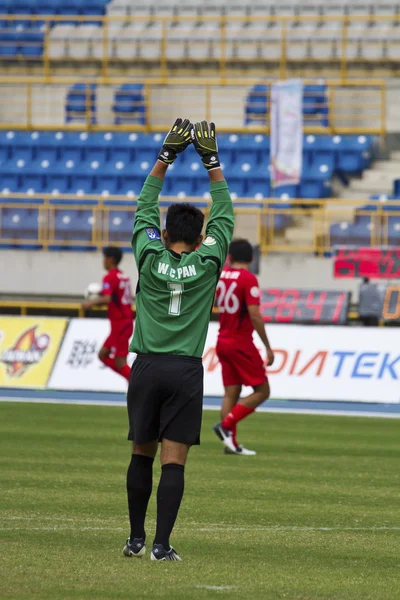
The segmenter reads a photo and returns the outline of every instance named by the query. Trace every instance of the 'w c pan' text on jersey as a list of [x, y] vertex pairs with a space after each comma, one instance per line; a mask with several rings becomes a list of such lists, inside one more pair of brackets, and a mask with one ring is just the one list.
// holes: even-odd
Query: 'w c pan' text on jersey
[[197, 357], [201, 357], [204, 349], [210, 316], [214, 300], [215, 290], [233, 233], [234, 225], [233, 207], [226, 181], [211, 183], [212, 206], [206, 229], [206, 237], [196, 252], [178, 254], [165, 248], [161, 241], [160, 230], [160, 216], [158, 198], [162, 188], [163, 180], [150, 175], [146, 180], [139, 198], [133, 233], [132, 243], [139, 274], [136, 302], [137, 313], [134, 336], [130, 348], [131, 352], [150, 354], [173, 354]]
[[222, 272], [217, 288], [217, 305], [219, 309], [220, 319], [220, 324], [219, 337], [252, 339], [254, 328], [247, 307], [260, 304], [260, 293], [258, 281], [255, 275], [246, 269], [235, 269], [225, 266]]

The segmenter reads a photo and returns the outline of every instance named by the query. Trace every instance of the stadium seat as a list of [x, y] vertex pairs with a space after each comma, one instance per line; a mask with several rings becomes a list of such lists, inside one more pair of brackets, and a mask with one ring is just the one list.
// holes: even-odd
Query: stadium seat
[[110, 210], [105, 213], [108, 217], [106, 221], [107, 235], [109, 242], [114, 243], [123, 243], [126, 249], [131, 249], [130, 241], [134, 223], [135, 211], [129, 210]]
[[[97, 120], [96, 115], [96, 84], [77, 83], [72, 86], [67, 93], [66, 102], [66, 123], [70, 123], [75, 121], [82, 122], [87, 122], [87, 112], [90, 111], [90, 115], [89, 119], [91, 124], [96, 124]], [[88, 91], [88, 85], [89, 86], [90, 94]]]
[[399, 245], [400, 243], [400, 214], [395, 217], [389, 217], [387, 227], [387, 240], [388, 244]]
[[116, 90], [113, 110], [115, 115], [114, 124], [129, 123], [134, 123], [144, 125], [146, 121], [146, 110], [143, 92], [143, 84], [123, 84]]
[[0, 220], [1, 222], [0, 229], [2, 241], [7, 243], [2, 243], [0, 247], [19, 247], [23, 249], [39, 249], [38, 239], [39, 233], [39, 210], [35, 208], [3, 207], [0, 206]]

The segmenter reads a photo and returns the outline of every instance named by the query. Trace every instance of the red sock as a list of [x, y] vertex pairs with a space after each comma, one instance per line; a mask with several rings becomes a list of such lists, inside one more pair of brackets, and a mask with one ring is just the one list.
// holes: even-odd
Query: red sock
[[120, 370], [119, 372], [129, 383], [130, 377], [131, 368], [126, 364]]
[[130, 368], [128, 365], [124, 365], [121, 369], [118, 369], [115, 364], [115, 360], [110, 358], [111, 357], [107, 357], [102, 360], [102, 361], [105, 365], [118, 374], [122, 376], [128, 381], [129, 381], [130, 375]]
[[250, 408], [240, 404], [236, 404], [232, 410], [222, 422], [222, 427], [228, 431], [232, 431], [237, 423], [245, 418], [254, 412], [255, 408]]

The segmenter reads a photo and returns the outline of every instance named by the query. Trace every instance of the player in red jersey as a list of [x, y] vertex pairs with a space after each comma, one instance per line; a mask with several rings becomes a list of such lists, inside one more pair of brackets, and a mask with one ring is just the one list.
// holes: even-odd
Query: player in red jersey
[[[265, 329], [265, 325], [260, 310], [260, 292], [257, 278], [249, 270], [253, 257], [252, 245], [246, 240], [238, 239], [231, 242], [229, 250], [230, 263], [224, 266], [217, 288], [217, 303], [220, 315], [220, 327], [216, 351], [222, 367], [222, 374], [225, 391], [221, 412], [222, 422], [214, 427], [214, 431], [223, 442], [230, 454], [252, 455], [256, 452], [245, 449], [236, 442], [236, 424], [249, 415], [270, 396], [270, 389], [263, 360], [253, 341], [253, 330], [257, 332], [266, 348], [268, 365], [273, 365], [274, 357]], [[239, 399], [243, 385], [254, 387], [253, 393], [245, 398]]]
[[128, 347], [133, 331], [132, 293], [130, 278], [117, 267], [123, 258], [120, 248], [108, 247], [103, 249], [103, 265], [107, 273], [103, 278], [101, 297], [83, 303], [83, 309], [89, 309], [95, 306], [108, 305], [108, 316], [111, 326], [111, 332], [99, 352], [98, 357], [108, 367], [129, 381], [130, 373], [130, 368], [127, 364]]

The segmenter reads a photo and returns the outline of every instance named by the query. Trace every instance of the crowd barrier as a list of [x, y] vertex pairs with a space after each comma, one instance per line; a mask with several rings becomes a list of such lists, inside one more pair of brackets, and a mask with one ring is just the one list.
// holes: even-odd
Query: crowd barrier
[[[275, 354], [275, 364], [268, 370], [273, 398], [279, 399], [384, 403], [400, 403], [400, 351], [396, 331], [389, 328], [367, 328], [335, 327], [284, 325], [268, 325], [268, 332]], [[109, 325], [106, 319], [64, 319], [9, 317], [0, 317], [0, 387], [113, 392], [126, 392], [126, 381], [104, 366], [96, 356], [109, 331]], [[223, 391], [220, 367], [215, 349], [217, 339], [218, 323], [210, 323], [203, 359], [205, 396], [223, 396]]]

